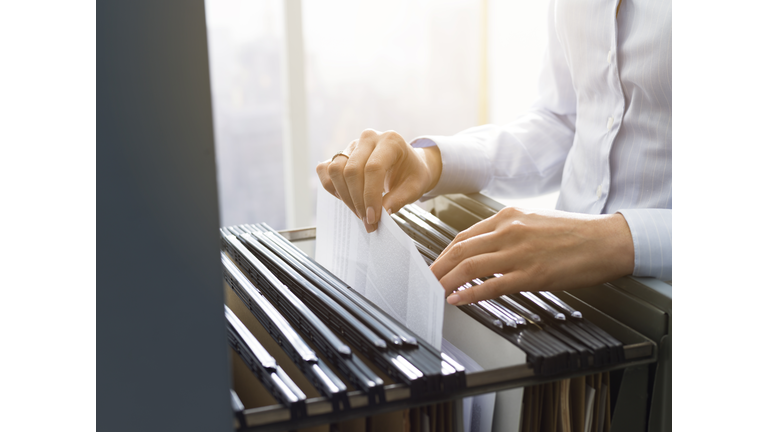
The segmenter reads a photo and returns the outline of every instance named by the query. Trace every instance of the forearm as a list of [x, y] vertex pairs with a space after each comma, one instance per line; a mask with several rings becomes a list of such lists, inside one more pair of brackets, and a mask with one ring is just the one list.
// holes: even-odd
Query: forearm
[[442, 176], [428, 195], [429, 197], [450, 193], [466, 193], [483, 192], [496, 197], [518, 197], [533, 196], [557, 190], [560, 184], [565, 159], [573, 140], [574, 129], [567, 116], [559, 116], [536, 107], [515, 121], [505, 125], [487, 125], [471, 128], [452, 136], [426, 136], [418, 138], [412, 142], [413, 147], [439, 148], [442, 156]]

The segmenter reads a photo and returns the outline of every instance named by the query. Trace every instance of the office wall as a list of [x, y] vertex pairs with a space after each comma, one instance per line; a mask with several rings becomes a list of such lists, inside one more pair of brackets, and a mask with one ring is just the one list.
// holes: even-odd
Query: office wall
[[219, 225], [204, 5], [202, 0], [192, 1], [99, 1], [97, 12], [97, 428], [101, 431], [218, 431], [232, 428], [232, 416], [229, 401], [229, 381], [218, 232]]

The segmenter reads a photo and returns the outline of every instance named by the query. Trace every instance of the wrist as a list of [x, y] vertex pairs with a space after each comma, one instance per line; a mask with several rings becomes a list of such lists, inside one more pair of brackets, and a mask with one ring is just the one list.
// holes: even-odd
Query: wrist
[[629, 226], [625, 219], [621, 213], [610, 214], [605, 216], [604, 222], [606, 251], [611, 258], [612, 266], [618, 275], [622, 276], [632, 274], [634, 270], [634, 244]]
[[435, 188], [440, 178], [442, 170], [442, 161], [439, 147], [433, 145], [433, 146], [422, 148], [416, 148], [414, 149], [422, 160], [426, 168], [428, 175], [428, 185], [424, 192], [425, 193], [430, 191]]

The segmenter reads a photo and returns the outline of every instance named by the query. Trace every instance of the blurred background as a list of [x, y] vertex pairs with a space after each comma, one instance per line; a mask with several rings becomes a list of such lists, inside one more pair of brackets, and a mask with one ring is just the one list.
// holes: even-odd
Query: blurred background
[[[221, 221], [221, 225], [266, 222], [277, 230], [315, 224], [315, 194], [319, 184], [313, 167], [342, 149], [364, 129], [395, 130], [408, 141], [424, 134], [450, 135], [479, 124], [510, 122], [523, 113], [536, 97], [537, 80], [546, 42], [546, 3], [517, 0], [395, 0], [385, 1], [337, 0], [310, 1], [286, 0], [206, 0], [206, 9]], [[540, 197], [502, 202], [527, 207], [554, 208], [557, 192]], [[293, 169], [285, 158], [286, 145], [291, 145], [301, 167]], [[300, 61], [286, 61], [299, 53]], [[288, 205], [296, 200], [307, 205]]]

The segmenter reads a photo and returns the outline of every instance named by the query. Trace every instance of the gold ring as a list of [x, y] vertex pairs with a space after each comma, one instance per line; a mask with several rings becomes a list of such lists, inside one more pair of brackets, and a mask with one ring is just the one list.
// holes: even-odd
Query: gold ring
[[333, 161], [336, 157], [341, 156], [343, 156], [349, 159], [349, 156], [342, 151], [338, 151], [332, 158], [331, 161]]

